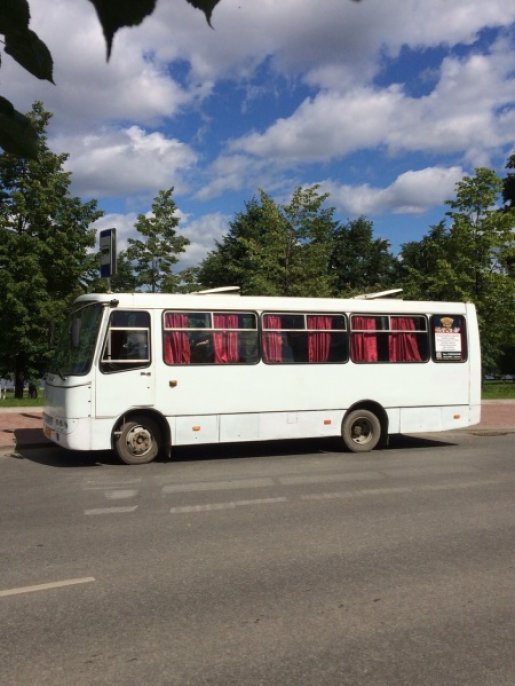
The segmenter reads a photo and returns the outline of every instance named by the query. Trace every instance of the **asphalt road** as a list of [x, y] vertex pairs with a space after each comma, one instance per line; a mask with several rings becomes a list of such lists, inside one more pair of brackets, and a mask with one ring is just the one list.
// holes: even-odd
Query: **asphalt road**
[[515, 682], [515, 458], [512, 435], [475, 436], [468, 432], [427, 438], [398, 438], [387, 450], [358, 457], [340, 452], [333, 442], [210, 447], [177, 450], [178, 460], [135, 467], [120, 466], [109, 453], [73, 455], [57, 449], [26, 451], [17, 458], [0, 457], [0, 683], [4, 685], [239, 685], [365, 685], [512, 686]]

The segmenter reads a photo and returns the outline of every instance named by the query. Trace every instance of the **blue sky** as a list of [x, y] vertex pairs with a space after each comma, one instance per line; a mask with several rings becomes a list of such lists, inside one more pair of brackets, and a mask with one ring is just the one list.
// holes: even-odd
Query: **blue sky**
[[66, 167], [73, 173], [73, 192], [84, 198], [95, 197], [106, 214], [98, 227], [117, 226], [121, 246], [132, 233], [137, 213], [147, 213], [158, 190], [173, 186], [181, 218], [179, 229], [192, 243], [178, 268], [197, 263], [227, 230], [229, 221], [261, 187], [280, 202], [287, 201], [295, 187], [320, 183], [341, 221], [364, 215], [373, 221], [376, 235], [389, 240], [396, 251], [403, 242], [418, 239], [445, 215], [445, 200], [453, 197], [456, 182], [479, 166], [489, 166], [504, 175], [504, 166], [515, 145], [515, 0], [303, 0], [221, 0], [214, 12], [210, 30], [202, 14], [182, 0], [158, 0], [157, 11], [140, 26], [119, 32], [115, 38], [112, 58], [107, 65], [102, 34], [92, 5], [85, 0], [31, 0], [32, 25], [54, 54], [56, 86], [35, 80], [5, 56], [0, 73], [2, 93], [24, 111], [38, 98], [54, 114], [48, 139], [53, 150], [71, 154]]

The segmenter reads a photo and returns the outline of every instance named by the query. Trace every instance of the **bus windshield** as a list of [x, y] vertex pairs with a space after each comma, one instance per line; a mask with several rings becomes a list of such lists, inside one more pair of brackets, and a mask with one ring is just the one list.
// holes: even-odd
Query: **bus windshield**
[[59, 342], [52, 362], [48, 371], [59, 374], [62, 378], [72, 375], [85, 375], [89, 370], [92, 363], [99, 329], [104, 309], [102, 303], [93, 303], [82, 305], [71, 312], [64, 330], [64, 334]]

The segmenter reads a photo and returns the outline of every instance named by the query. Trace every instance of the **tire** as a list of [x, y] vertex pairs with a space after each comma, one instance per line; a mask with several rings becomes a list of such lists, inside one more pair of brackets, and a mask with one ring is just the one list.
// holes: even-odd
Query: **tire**
[[142, 417], [136, 417], [124, 423], [121, 427], [119, 436], [116, 437], [115, 447], [117, 454], [122, 461], [127, 464], [132, 465], [146, 464], [154, 460], [158, 455], [160, 448], [161, 436], [159, 428], [156, 422], [150, 418]]
[[350, 411], [343, 420], [342, 429], [342, 438], [346, 448], [352, 452], [368, 452], [374, 449], [378, 444], [381, 438], [381, 425], [379, 419], [373, 412], [363, 409]]

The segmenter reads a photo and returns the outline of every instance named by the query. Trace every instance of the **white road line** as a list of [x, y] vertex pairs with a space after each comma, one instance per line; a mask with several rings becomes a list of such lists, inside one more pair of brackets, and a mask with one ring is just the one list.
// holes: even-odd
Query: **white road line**
[[141, 483], [142, 479], [141, 477], [134, 479], [128, 479], [119, 481], [109, 480], [108, 479], [99, 481], [95, 480], [91, 481], [92, 480], [87, 481], [83, 486], [83, 490], [100, 490], [115, 489], [115, 488], [132, 486]]
[[506, 482], [503, 480], [492, 480], [478, 481], [480, 480], [450, 484], [442, 484], [426, 485], [411, 487], [407, 486], [403, 487], [399, 487], [368, 489], [362, 489], [353, 491], [341, 492], [331, 492], [301, 495], [300, 499], [306, 501], [311, 501], [331, 499], [349, 499], [367, 496], [386, 495], [404, 493], [409, 493], [458, 490], [473, 488], [479, 488], [490, 485], [498, 485]]
[[106, 490], [104, 494], [106, 499], [111, 500], [116, 500], [129, 499], [135, 497], [139, 493], [138, 489], [113, 489], [109, 490]]
[[83, 511], [85, 515], [102, 515], [106, 514], [127, 513], [135, 511], [139, 507], [136, 505], [134, 506], [113, 507], [101, 508], [96, 508]]
[[212, 511], [234, 509], [238, 507], [256, 505], [273, 504], [287, 501], [287, 497], [279, 497], [275, 498], [270, 498], [246, 500], [233, 501], [200, 505], [179, 506], [170, 508], [170, 514], [175, 514]]
[[198, 512], [205, 512], [219, 510], [234, 509], [236, 506], [234, 502], [227, 503], [218, 503], [201, 505], [181, 506], [171, 508], [170, 511], [171, 514], [189, 513]]
[[370, 495], [379, 495], [394, 494], [412, 492], [417, 489], [415, 489], [408, 487], [394, 487], [390, 488], [364, 489], [345, 492], [338, 492], [322, 493], [301, 495], [300, 500], [309, 500], [342, 499], [348, 499]]
[[494, 480], [481, 480], [458, 483], [454, 484], [428, 485], [422, 486], [418, 489], [424, 491], [445, 490], [453, 490], [473, 488], [494, 485], [505, 484], [507, 480], [514, 480], [512, 479], [498, 479]]
[[167, 485], [162, 487], [162, 494], [169, 494], [183, 492], [202, 492], [214, 490], [232, 490], [248, 488], [260, 488], [273, 486], [274, 482], [272, 478], [255, 478], [253, 479], [240, 479], [229, 481], [203, 482], [192, 482], [188, 483]]
[[384, 475], [379, 472], [357, 472], [345, 474], [337, 473], [302, 475], [283, 477], [278, 477], [278, 482], [282, 485], [300, 485], [321, 483], [342, 482], [368, 480], [383, 479]]
[[64, 587], [81, 584], [93, 582], [97, 579], [93, 577], [85, 577], [83, 578], [71, 579], [23, 587], [4, 590], [0, 590], [0, 597], [5, 597], [28, 593], [36, 592]]
[[260, 504], [258, 505], [265, 504], [271, 504], [283, 502], [287, 501], [287, 497], [270, 497], [272, 498], [255, 499], [241, 500], [235, 501], [236, 506], [244, 506], [253, 505]]
[[477, 474], [479, 469], [473, 466], [447, 465], [424, 466], [418, 465], [414, 465], [409, 467], [393, 467], [385, 469], [384, 472], [387, 476], [398, 477], [410, 477], [426, 475], [432, 475], [436, 476], [441, 475], [452, 475]]

